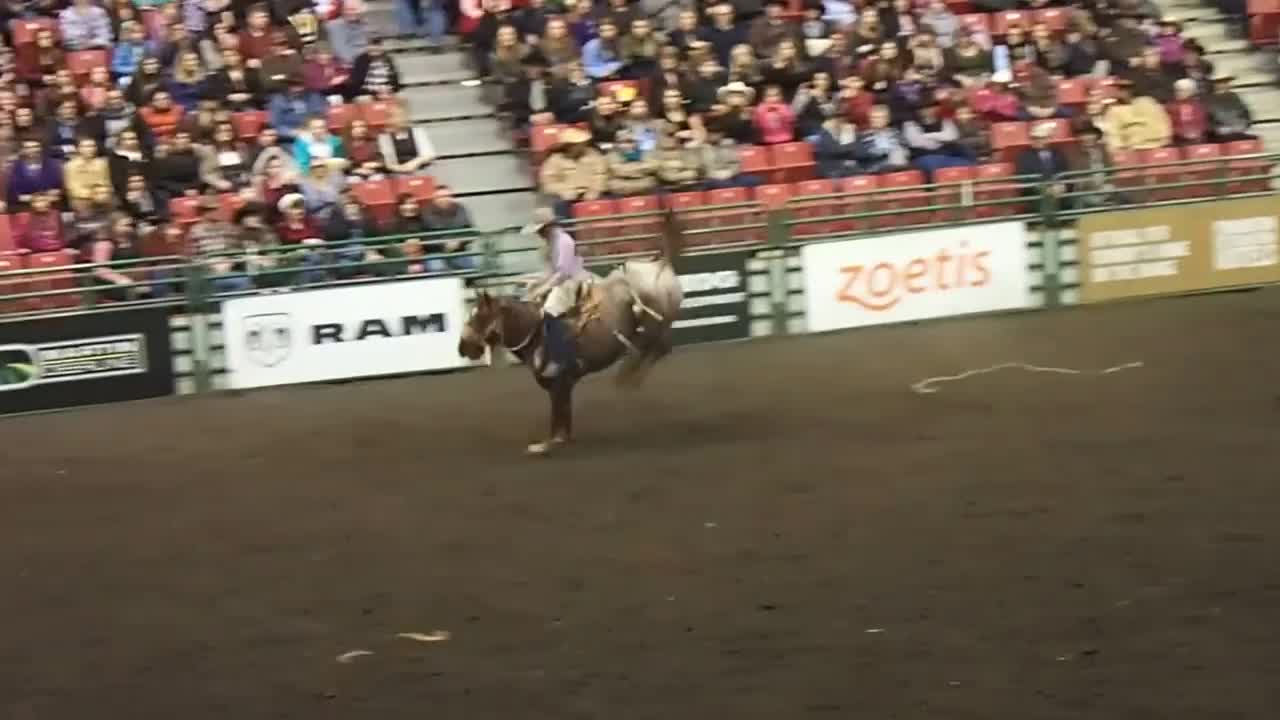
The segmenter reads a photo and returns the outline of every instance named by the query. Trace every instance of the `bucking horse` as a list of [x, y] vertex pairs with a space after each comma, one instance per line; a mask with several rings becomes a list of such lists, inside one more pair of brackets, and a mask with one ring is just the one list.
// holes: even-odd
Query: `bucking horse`
[[550, 404], [550, 431], [546, 439], [528, 444], [528, 454], [543, 455], [573, 438], [573, 389], [584, 376], [605, 370], [621, 360], [617, 381], [620, 387], [634, 388], [641, 384], [652, 366], [672, 350], [671, 327], [677, 319], [683, 295], [673, 264], [683, 247], [682, 228], [669, 209], [662, 222], [661, 245], [655, 258], [627, 260], [607, 276], [584, 283], [568, 320], [575, 338], [578, 364], [550, 379], [540, 374], [545, 350], [541, 303], [478, 291], [473, 310], [461, 334], [458, 350], [462, 356], [475, 361], [483, 357], [486, 348], [506, 348], [529, 368], [538, 384], [548, 393]]

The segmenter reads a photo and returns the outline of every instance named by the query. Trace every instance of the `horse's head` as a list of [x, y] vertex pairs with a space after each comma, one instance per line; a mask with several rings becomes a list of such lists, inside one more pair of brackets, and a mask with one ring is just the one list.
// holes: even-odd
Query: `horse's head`
[[462, 330], [458, 348], [459, 354], [471, 360], [477, 360], [484, 356], [486, 347], [494, 345], [502, 341], [502, 305], [501, 300], [482, 290], [477, 295], [475, 305], [468, 320]]

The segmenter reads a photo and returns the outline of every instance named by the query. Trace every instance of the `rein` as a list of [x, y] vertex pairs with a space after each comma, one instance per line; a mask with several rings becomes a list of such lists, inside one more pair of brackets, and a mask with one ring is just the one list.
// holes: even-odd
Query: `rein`
[[[537, 334], [541, 323], [534, 322], [531, 327], [529, 332], [525, 339], [516, 345], [507, 347], [510, 352], [517, 354], [528, 346]], [[507, 335], [505, 325], [509, 318], [503, 317], [502, 338], [505, 345]]]

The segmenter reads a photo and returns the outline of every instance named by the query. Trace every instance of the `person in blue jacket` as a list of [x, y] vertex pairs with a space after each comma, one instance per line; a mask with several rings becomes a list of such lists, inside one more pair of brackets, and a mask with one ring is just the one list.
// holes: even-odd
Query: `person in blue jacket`
[[322, 97], [315, 93], [307, 93], [303, 79], [299, 76], [293, 76], [288, 79], [285, 92], [273, 94], [268, 104], [268, 109], [272, 126], [276, 128], [283, 139], [292, 141], [303, 128], [309, 118], [315, 116], [324, 116], [327, 107]]

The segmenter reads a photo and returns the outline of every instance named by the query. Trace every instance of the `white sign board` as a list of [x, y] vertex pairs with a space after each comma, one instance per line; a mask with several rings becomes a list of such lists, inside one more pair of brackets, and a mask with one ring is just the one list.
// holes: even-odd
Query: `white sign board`
[[808, 329], [815, 332], [837, 329], [1026, 307], [1032, 304], [1026, 232], [1023, 223], [1001, 223], [897, 234], [838, 242], [809, 244], [802, 248]]
[[226, 301], [222, 306], [223, 334], [229, 385], [235, 389], [454, 368], [470, 364], [456, 352], [462, 328], [466, 320], [462, 279], [440, 278], [390, 282], [357, 286], [257, 296]]

